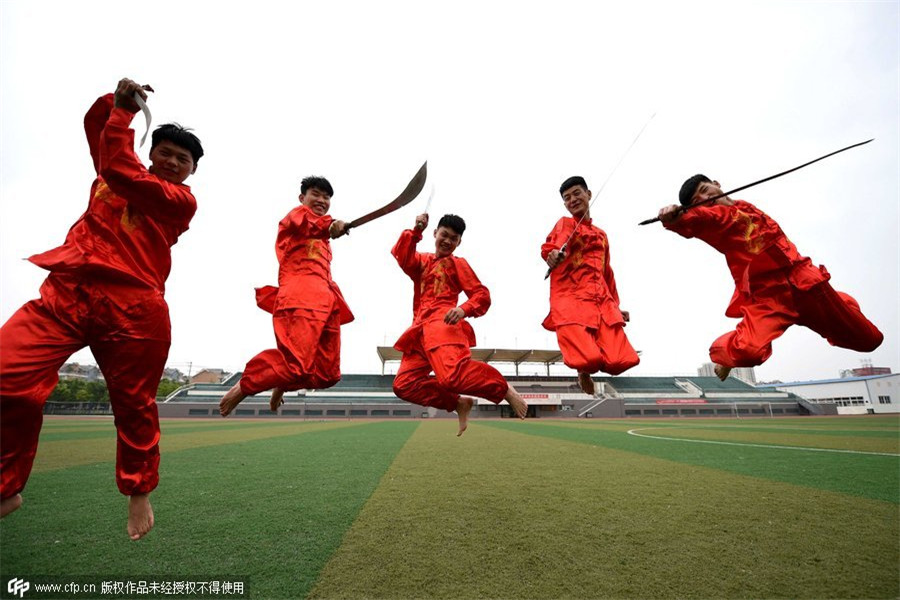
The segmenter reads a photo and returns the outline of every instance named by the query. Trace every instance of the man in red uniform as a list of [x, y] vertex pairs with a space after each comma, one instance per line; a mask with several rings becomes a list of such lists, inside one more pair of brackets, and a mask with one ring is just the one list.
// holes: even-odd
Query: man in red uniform
[[353, 316], [331, 274], [332, 253], [329, 238], [337, 238], [347, 232], [347, 224], [328, 215], [333, 189], [330, 183], [323, 177], [306, 177], [301, 184], [300, 205], [292, 210], [279, 224], [275, 251], [279, 262], [279, 287], [268, 286], [257, 289], [257, 304], [263, 309], [273, 314], [277, 348], [263, 351], [248, 362], [239, 381], [225, 395], [220, 402], [220, 414], [227, 417], [245, 397], [273, 389], [270, 407], [274, 413], [282, 403], [284, 391], [302, 389], [320, 389], [334, 386], [340, 379], [340, 326], [353, 320]]
[[[665, 227], [686, 238], [697, 237], [724, 254], [736, 287], [725, 316], [742, 319], [733, 332], [726, 333], [713, 342], [709, 352], [718, 376], [723, 382], [733, 367], [750, 367], [762, 364], [772, 353], [771, 343], [793, 324], [804, 325], [824, 337], [833, 345], [862, 352], [871, 352], [881, 344], [884, 336], [862, 313], [856, 300], [847, 294], [835, 291], [828, 282], [831, 277], [824, 266], [815, 267], [809, 258], [801, 256], [773, 219], [748, 202], [723, 197], [710, 204], [697, 206], [683, 213], [677, 204], [660, 209], [659, 218]], [[720, 183], [698, 174], [685, 181], [679, 193], [681, 206], [690, 206], [722, 193]]]
[[[541, 255], [551, 269], [550, 296], [550, 311], [542, 324], [548, 330], [556, 332], [564, 363], [578, 372], [578, 382], [586, 394], [594, 394], [594, 385], [591, 374], [601, 371], [617, 375], [638, 364], [639, 357], [629, 342], [624, 331], [625, 322], [629, 320], [629, 312], [620, 310], [617, 289], [609, 258], [609, 244], [605, 232], [592, 223], [589, 211], [592, 194], [583, 178], [576, 175], [564, 181], [559, 191], [571, 217], [562, 217], [551, 231], [541, 249]], [[569, 240], [564, 253], [560, 249]]]
[[172, 265], [170, 248], [187, 229], [196, 209], [196, 201], [184, 180], [195, 171], [204, 150], [195, 135], [172, 123], [153, 131], [149, 170], [144, 167], [134, 152], [134, 132], [129, 125], [138, 108], [133, 94], [146, 98], [143, 87], [128, 79], [122, 79], [114, 93], [99, 98], [85, 116], [85, 130], [97, 176], [92, 186], [88, 209], [69, 231], [63, 246], [29, 258], [31, 262], [52, 272], [41, 286], [41, 298], [24, 304], [0, 329], [0, 411], [2, 415], [0, 490], [3, 517], [19, 507], [35, 456], [45, 402], [58, 380], [58, 370], [73, 352], [89, 346], [105, 378], [117, 429], [116, 483], [122, 494], [129, 496], [128, 534], [134, 541], [149, 532], [155, 522], [148, 494], [158, 485], [159, 441], [160, 434], [155, 397], [170, 346], [170, 322], [163, 290]]
[[[505, 399], [518, 417], [525, 419], [527, 404], [497, 370], [487, 364], [471, 360], [470, 348], [476, 344], [474, 332], [466, 317], [478, 317], [486, 313], [491, 303], [489, 291], [479, 280], [465, 259], [452, 255], [460, 243], [466, 226], [463, 219], [455, 215], [442, 216], [435, 233], [435, 253], [417, 253], [416, 247], [429, 220], [427, 213], [416, 217], [414, 229], [403, 231], [392, 252], [400, 267], [414, 282], [413, 323], [393, 346], [404, 354], [393, 385], [393, 392], [401, 399], [424, 406], [433, 406], [458, 414], [459, 424], [458, 437], [466, 430], [468, 417], [475, 399], [460, 394], [472, 394], [498, 404]], [[460, 292], [466, 292], [467, 301], [457, 307]]]

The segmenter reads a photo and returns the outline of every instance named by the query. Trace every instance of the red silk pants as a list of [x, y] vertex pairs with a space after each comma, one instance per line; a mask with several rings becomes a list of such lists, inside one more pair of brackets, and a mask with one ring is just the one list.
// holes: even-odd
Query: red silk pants
[[576, 371], [592, 374], [601, 371], [613, 375], [617, 375], [637, 365], [641, 361], [625, 335], [623, 326], [619, 324], [611, 326], [601, 321], [600, 327], [595, 329], [576, 324], [557, 326], [556, 330], [558, 342], [565, 364]]
[[263, 351], [250, 360], [245, 367], [240, 383], [242, 392], [247, 395], [252, 395], [277, 387], [284, 391], [303, 389], [321, 389], [333, 386], [340, 380], [340, 312], [336, 306], [324, 320], [319, 312], [303, 309], [280, 310], [275, 313], [273, 319], [277, 348]]
[[90, 348], [106, 380], [117, 433], [116, 479], [119, 490], [126, 495], [149, 493], [158, 485], [159, 446], [160, 431], [155, 397], [168, 354], [170, 342], [170, 325], [167, 306], [161, 293], [149, 288], [52, 273], [41, 287], [41, 298], [24, 304], [0, 329], [0, 496], [5, 499], [18, 493], [24, 488], [30, 474], [37, 449], [44, 404], [58, 382], [58, 370], [73, 353], [86, 346]]
[[[508, 383], [496, 369], [484, 363], [472, 360], [470, 348], [464, 344], [443, 344], [427, 350], [423, 346], [421, 333], [419, 333], [412, 348], [404, 352], [400, 366], [394, 380], [393, 391], [401, 399], [419, 405], [439, 408], [452, 412], [456, 409], [461, 393], [487, 399], [496, 404], [503, 400], [508, 389]], [[429, 375], [433, 370], [434, 376]]]
[[710, 357], [713, 362], [728, 367], [749, 367], [759, 365], [766, 361], [772, 354], [771, 342], [782, 335], [789, 327], [796, 324], [808, 327], [823, 337], [832, 345], [861, 352], [871, 352], [883, 342], [883, 334], [862, 313], [856, 300], [847, 294], [835, 291], [828, 282], [822, 282], [806, 290], [797, 289], [782, 278], [764, 282], [753, 293], [752, 303], [741, 308], [742, 319], [734, 331], [724, 334], [714, 341], [710, 349]]

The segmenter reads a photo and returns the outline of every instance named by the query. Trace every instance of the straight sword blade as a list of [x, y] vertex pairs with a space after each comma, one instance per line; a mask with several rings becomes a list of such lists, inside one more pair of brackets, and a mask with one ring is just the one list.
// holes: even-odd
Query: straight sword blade
[[[645, 123], [633, 140], [629, 146], [621, 156], [619, 160], [610, 172], [600, 187], [597, 193], [593, 197], [586, 212], [582, 216], [577, 223], [575, 227], [564, 243], [560, 248], [560, 253], [564, 255], [568, 244], [571, 240], [576, 230], [590, 210], [590, 209], [616, 171], [622, 163], [643, 133], [646, 128], [656, 115], [654, 112]], [[547, 271], [544, 278], [546, 281], [553, 269], [551, 266]]]
[[[708, 204], [717, 200], [735, 193], [755, 186], [793, 172], [810, 165], [847, 150], [867, 144], [874, 140], [874, 138], [868, 140], [850, 145], [793, 168], [748, 184], [742, 186], [707, 199], [701, 202], [684, 207], [681, 207], [679, 213], [683, 213], [697, 206]], [[659, 216], [642, 221], [638, 225], [647, 225], [659, 221]]]
[[428, 214], [431, 206], [435, 191], [434, 185], [432, 185], [431, 189], [426, 205], [424, 212], [426, 214]]

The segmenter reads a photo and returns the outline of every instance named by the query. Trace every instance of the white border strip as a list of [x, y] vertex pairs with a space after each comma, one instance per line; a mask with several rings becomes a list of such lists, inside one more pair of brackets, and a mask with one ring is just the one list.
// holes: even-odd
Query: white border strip
[[825, 452], [885, 456], [899, 458], [900, 454], [861, 451], [794, 446], [774, 445], [730, 442], [667, 437], [663, 436], [654, 436], [636, 433], [637, 432], [649, 429], [653, 430], [664, 429], [677, 429], [669, 427], [653, 427], [649, 428], [641, 428], [628, 430], [627, 433], [634, 436], [650, 439], [722, 445], [742, 446], [762, 448], [796, 450], [801, 450], [815, 452]]

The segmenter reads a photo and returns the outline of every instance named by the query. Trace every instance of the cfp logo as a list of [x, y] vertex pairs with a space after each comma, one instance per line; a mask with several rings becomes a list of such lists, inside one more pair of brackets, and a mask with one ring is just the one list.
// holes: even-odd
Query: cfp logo
[[18, 595], [20, 598], [24, 597], [25, 592], [30, 589], [30, 583], [21, 579], [16, 578], [9, 580], [6, 591], [14, 596]]

